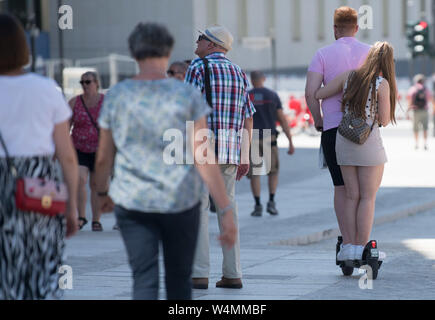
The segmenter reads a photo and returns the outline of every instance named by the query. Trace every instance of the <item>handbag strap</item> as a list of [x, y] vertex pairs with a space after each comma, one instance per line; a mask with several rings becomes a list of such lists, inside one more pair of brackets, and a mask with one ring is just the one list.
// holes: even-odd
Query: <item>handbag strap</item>
[[87, 113], [93, 125], [97, 131], [98, 132], [99, 132], [99, 128], [92, 117], [92, 116], [89, 111], [85, 103], [82, 95], [80, 95], [80, 98], [85, 110]]
[[205, 80], [204, 78], [205, 86], [206, 99], [210, 107], [213, 109], [212, 100], [212, 94], [210, 80], [210, 74], [208, 64], [208, 59], [204, 58], [202, 60], [204, 64]]
[[4, 150], [6, 157], [6, 161], [8, 169], [9, 170], [10, 170], [13, 176], [16, 177], [17, 177], [17, 170], [13, 164], [12, 163], [11, 159], [9, 155], [8, 150], [5, 143], [0, 131], [0, 142]]
[[377, 120], [376, 118], [378, 114], [378, 101], [377, 82], [377, 77], [373, 80], [372, 89], [375, 91], [374, 95], [372, 92], [372, 103], [374, 106], [375, 114], [374, 112], [373, 122], [371, 126], [371, 131], [372, 131], [375, 124], [376, 122], [377, 124]]

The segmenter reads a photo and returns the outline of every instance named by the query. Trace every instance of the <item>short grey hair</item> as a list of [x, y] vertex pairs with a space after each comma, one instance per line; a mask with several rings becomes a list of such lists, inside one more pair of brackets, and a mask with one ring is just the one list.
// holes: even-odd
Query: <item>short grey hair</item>
[[151, 58], [168, 57], [172, 50], [174, 43], [174, 39], [165, 26], [155, 23], [139, 23], [134, 29], [128, 38], [128, 42], [131, 55], [137, 60], [141, 60]]

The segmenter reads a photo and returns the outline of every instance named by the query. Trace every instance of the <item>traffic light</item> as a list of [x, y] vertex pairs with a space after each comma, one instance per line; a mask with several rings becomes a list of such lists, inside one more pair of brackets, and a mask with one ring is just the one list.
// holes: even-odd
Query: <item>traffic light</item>
[[429, 55], [431, 52], [429, 41], [429, 29], [427, 21], [418, 21], [420, 22], [407, 24], [407, 30], [408, 46], [410, 50], [413, 57], [420, 55]]

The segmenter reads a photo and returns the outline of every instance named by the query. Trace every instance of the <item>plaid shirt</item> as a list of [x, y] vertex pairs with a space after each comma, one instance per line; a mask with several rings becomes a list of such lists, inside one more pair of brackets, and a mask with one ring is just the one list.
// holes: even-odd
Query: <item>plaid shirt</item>
[[[212, 53], [206, 57], [209, 62], [210, 83], [212, 94], [212, 99], [213, 111], [208, 117], [208, 126], [212, 129], [217, 140], [216, 150], [219, 164], [240, 164], [240, 155], [242, 132], [244, 126], [245, 118], [251, 118], [255, 112], [254, 106], [250, 100], [248, 93], [248, 81], [246, 76], [240, 67], [228, 60], [223, 53]], [[200, 89], [204, 96], [206, 96], [204, 78], [205, 72], [203, 60], [199, 58], [193, 61], [189, 67], [186, 74], [185, 81]]]

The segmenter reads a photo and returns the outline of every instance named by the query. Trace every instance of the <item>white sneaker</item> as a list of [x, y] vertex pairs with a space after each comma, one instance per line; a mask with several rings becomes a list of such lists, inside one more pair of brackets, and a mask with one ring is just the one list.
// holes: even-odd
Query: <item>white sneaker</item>
[[353, 251], [352, 248], [352, 244], [348, 244], [344, 245], [342, 244], [340, 248], [340, 250], [337, 255], [337, 260], [340, 261], [352, 260]]
[[354, 245], [354, 255], [353, 259], [356, 260], [362, 260], [363, 250], [364, 252], [364, 246], [356, 245]]

